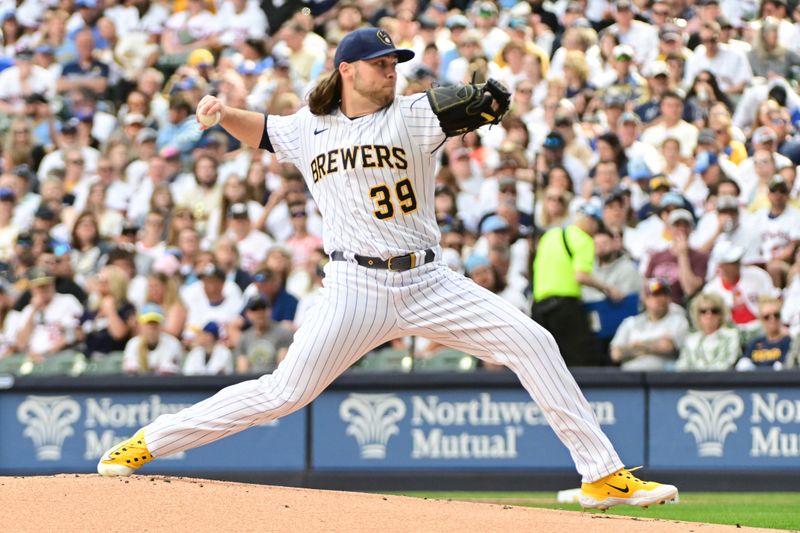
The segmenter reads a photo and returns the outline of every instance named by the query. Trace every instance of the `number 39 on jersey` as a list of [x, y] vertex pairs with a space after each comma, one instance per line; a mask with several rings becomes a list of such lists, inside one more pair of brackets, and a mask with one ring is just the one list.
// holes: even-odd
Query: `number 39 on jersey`
[[407, 215], [413, 213], [417, 208], [417, 200], [411, 180], [406, 177], [397, 182], [392, 190], [386, 183], [371, 187], [369, 193], [375, 203], [374, 216], [382, 221], [394, 217], [395, 213], [395, 204], [399, 207], [403, 214]]

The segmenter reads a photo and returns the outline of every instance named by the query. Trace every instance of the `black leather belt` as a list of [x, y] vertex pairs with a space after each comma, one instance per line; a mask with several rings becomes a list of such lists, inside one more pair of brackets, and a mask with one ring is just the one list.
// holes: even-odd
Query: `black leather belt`
[[[414, 253], [392, 257], [386, 260], [374, 257], [363, 256], [356, 254], [354, 258], [358, 265], [368, 268], [385, 269], [395, 272], [400, 272], [409, 270], [418, 266], [432, 262], [435, 258], [435, 253], [433, 249], [425, 249], [422, 262], [417, 263], [417, 257]], [[343, 261], [347, 260], [344, 253], [340, 251], [335, 251], [330, 255], [332, 261]]]

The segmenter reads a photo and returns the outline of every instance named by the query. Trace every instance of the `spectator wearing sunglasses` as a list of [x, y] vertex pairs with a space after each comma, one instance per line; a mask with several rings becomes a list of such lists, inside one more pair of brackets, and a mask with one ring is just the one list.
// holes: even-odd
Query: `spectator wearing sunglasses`
[[694, 299], [690, 307], [690, 315], [693, 326], [696, 330], [686, 338], [675, 366], [675, 370], [710, 371], [729, 370], [739, 357], [741, 353], [738, 330], [727, 326], [729, 311], [723, 300], [718, 294], [704, 293]]
[[766, 369], [781, 370], [789, 365], [789, 354], [793, 353], [791, 337], [781, 321], [781, 301], [775, 298], [768, 298], [759, 302], [759, 320], [763, 329], [764, 335], [756, 338], [747, 346], [743, 356], [736, 365], [736, 370], [745, 370]]

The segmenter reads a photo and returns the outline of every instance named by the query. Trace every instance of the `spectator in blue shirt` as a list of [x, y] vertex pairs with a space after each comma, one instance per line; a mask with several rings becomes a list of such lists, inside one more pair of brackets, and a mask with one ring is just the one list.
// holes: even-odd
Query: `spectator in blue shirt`
[[93, 57], [93, 51], [96, 43], [91, 30], [85, 29], [78, 32], [75, 39], [75, 43], [77, 51], [77, 59], [65, 65], [57, 85], [58, 91], [62, 93], [78, 88], [89, 88], [98, 96], [103, 96], [108, 88], [109, 66]]
[[756, 338], [748, 345], [743, 356], [736, 365], [737, 370], [769, 369], [782, 370], [787, 364], [791, 346], [791, 338], [787, 330], [781, 322], [781, 302], [777, 299], [766, 299], [759, 302], [759, 319], [765, 335]]

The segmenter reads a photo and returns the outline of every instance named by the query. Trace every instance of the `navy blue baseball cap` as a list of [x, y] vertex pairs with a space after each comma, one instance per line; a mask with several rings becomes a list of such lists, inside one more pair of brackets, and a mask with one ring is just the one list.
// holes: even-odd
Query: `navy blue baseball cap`
[[337, 69], [342, 62], [352, 63], [356, 61], [372, 59], [396, 53], [399, 63], [411, 60], [415, 55], [412, 50], [396, 48], [390, 36], [386, 31], [372, 27], [368, 27], [355, 30], [344, 37], [337, 47], [334, 59], [334, 65]]

